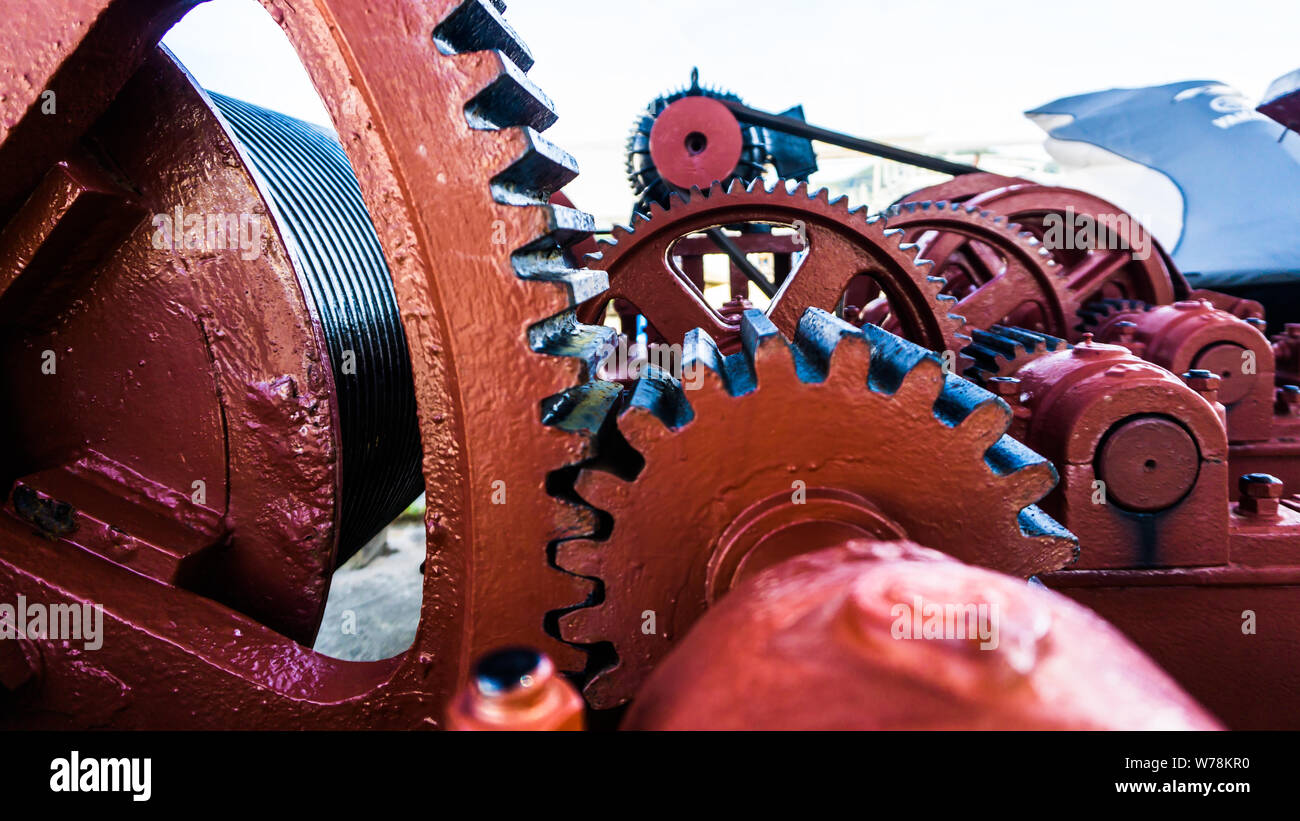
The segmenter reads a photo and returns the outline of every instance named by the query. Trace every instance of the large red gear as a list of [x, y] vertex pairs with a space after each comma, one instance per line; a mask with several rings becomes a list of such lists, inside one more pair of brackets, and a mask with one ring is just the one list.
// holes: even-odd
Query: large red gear
[[[1115, 205], [1095, 195], [1069, 188], [1041, 185], [1018, 179], [983, 174], [965, 176], [909, 194], [899, 204], [939, 200], [958, 201], [1015, 222], [1042, 242], [1047, 235], [1046, 216], [1051, 215], [1062, 219], [1072, 233], [1078, 220], [1088, 220], [1095, 225], [1109, 225], [1106, 236], [1112, 248], [1074, 248], [1072, 243], [1047, 243], [1063, 270], [1056, 289], [1067, 317], [1091, 301], [1107, 298], [1132, 298], [1162, 305], [1186, 296], [1189, 287], [1150, 232]], [[1076, 340], [1082, 331], [1076, 324], [1066, 329], [1043, 329]]]
[[[740, 581], [781, 559], [850, 538], [916, 539], [966, 561], [1024, 577], [1066, 565], [1074, 557], [1074, 539], [1034, 506], [1056, 481], [1052, 467], [1004, 434], [1010, 417], [1005, 403], [944, 370], [938, 356], [871, 325], [860, 330], [822, 311], [810, 309], [786, 342], [776, 326], [757, 310], [746, 311], [741, 326], [742, 351], [724, 359], [705, 333], [689, 334], [682, 382], [656, 377], [641, 379], [617, 421], [619, 431], [645, 462], [631, 482], [601, 470], [585, 470], [575, 485], [582, 499], [612, 516], [612, 531], [606, 540], [574, 540], [560, 544], [556, 563], [569, 571], [602, 581], [603, 600], [560, 617], [561, 636], [577, 644], [613, 643], [618, 663], [598, 672], [585, 691], [593, 706], [610, 707], [629, 699], [657, 662], [710, 604]], [[674, 499], [670, 514], [653, 502]]]
[[884, 221], [848, 207], [844, 197], [831, 201], [825, 189], [811, 193], [804, 182], [789, 191], [755, 182], [746, 187], [720, 185], [673, 200], [668, 209], [654, 205], [645, 217], [637, 216], [629, 228], [617, 228], [612, 238], [588, 264], [609, 274], [610, 291], [580, 306], [578, 316], [583, 322], [599, 322], [609, 301], [617, 297], [631, 302], [668, 343], [680, 342], [692, 328], [704, 328], [726, 353], [739, 349], [738, 321], [724, 317], [706, 303], [701, 292], [674, 267], [671, 250], [679, 238], [711, 228], [742, 223], [765, 223], [800, 227], [806, 242], [806, 254], [773, 298], [767, 314], [782, 332], [792, 336], [806, 307], [834, 310], [851, 279], [868, 274], [888, 296], [892, 328], [905, 337], [935, 351], [958, 350], [966, 343], [961, 318], [950, 311], [952, 300], [939, 296], [944, 283], [917, 261], [914, 247], [901, 243], [903, 232], [889, 229]]
[[[318, 655], [263, 623], [187, 589], [159, 583], [67, 542], [35, 535], [28, 520], [0, 515], [0, 587], [5, 599], [104, 605], [104, 646], [89, 659], [63, 641], [25, 642], [23, 675], [5, 674], [5, 682], [22, 681], [8, 720], [18, 725], [144, 727], [435, 727], [442, 721], [442, 707], [479, 652], [508, 642], [544, 648], [562, 668], [579, 665], [584, 655], [546, 634], [543, 614], [558, 603], [579, 603], [589, 595], [590, 583], [551, 567], [545, 545], [559, 535], [585, 531], [585, 520], [547, 492], [547, 470], [588, 457], [589, 430], [557, 413], [540, 422], [539, 403], [586, 377], [611, 332], [578, 324], [571, 309], [604, 288], [604, 273], [568, 269], [558, 249], [592, 226], [589, 217], [545, 201], [577, 172], [573, 159], [537, 135], [555, 119], [548, 102], [523, 78], [533, 59], [489, 0], [366, 3], [320, 0], [305, 4], [265, 3], [285, 31], [322, 96], [354, 170], [393, 278], [412, 361], [424, 459], [428, 547], [420, 625], [412, 648], [393, 660], [354, 664]], [[4, 85], [0, 108], [0, 211], [7, 220], [47, 172], [71, 155], [173, 23], [195, 4], [189, 0], [66, 0], [26, 6], [0, 29]], [[43, 114], [41, 93], [48, 88], [58, 94], [58, 116]], [[498, 488], [507, 489], [509, 505], [491, 503]], [[135, 138], [155, 151], [167, 151], [140, 132]], [[201, 173], [182, 179], [184, 185], [203, 186]]]
[[1031, 234], [1018, 225], [978, 207], [956, 203], [923, 201], [898, 204], [883, 212], [888, 226], [902, 228], [909, 240], [918, 243], [920, 255], [933, 262], [935, 273], [947, 281], [943, 292], [957, 299], [955, 311], [964, 317], [969, 328], [986, 329], [1001, 323], [1062, 336], [1074, 324], [1058, 290], [1063, 283], [1064, 271], [1051, 253]]

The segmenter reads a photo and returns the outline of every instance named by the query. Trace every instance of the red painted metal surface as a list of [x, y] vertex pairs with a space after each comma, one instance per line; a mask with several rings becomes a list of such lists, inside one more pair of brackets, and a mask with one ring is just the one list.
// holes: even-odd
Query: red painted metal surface
[[[38, 526], [16, 501], [34, 494], [47, 506], [65, 502], [70, 533], [43, 532], [157, 581], [210, 595], [300, 641], [311, 643], [322, 611], [336, 552], [337, 412], [328, 354], [265, 203], [236, 148], [195, 86], [161, 51], [153, 53], [83, 140], [96, 148], [56, 166], [0, 235], [0, 243], [11, 249], [11, 285], [2, 294], [8, 331], [0, 345], [6, 402], [7, 473], [16, 484], [4, 513]], [[93, 197], [106, 216], [88, 246], [78, 247], [77, 216]], [[51, 409], [77, 408], [52, 424]]]
[[[1257, 304], [1189, 290], [1167, 256], [1133, 220], [1116, 221], [1104, 247], [1053, 247], [1048, 217], [1127, 217], [1086, 193], [981, 173], [923, 191], [879, 219], [807, 191], [711, 186], [738, 167], [730, 128], [709, 97], [685, 96], [658, 112], [648, 144], [674, 147], [659, 169], [672, 186], [706, 188], [618, 231], [589, 270], [574, 270], [594, 225], [557, 191], [577, 173], [572, 160], [537, 136], [555, 116], [521, 75], [533, 62], [492, 1], [267, 4], [321, 91], [357, 177], [391, 270], [414, 371], [428, 505], [422, 613], [411, 650], [385, 662], [345, 663], [305, 649], [317, 627], [336, 553], [340, 478], [337, 396], [320, 330], [258, 184], [209, 102], [154, 45], [191, 1], [66, 0], [24, 8], [0, 32], [0, 385], [0, 601], [103, 606], [103, 647], [31, 636], [0, 642], [7, 727], [577, 727], [583, 704], [556, 671], [583, 672], [588, 704], [601, 709], [634, 700], [629, 726], [1213, 727], [1215, 722], [1099, 620], [1022, 581], [1034, 574], [1107, 617], [1231, 727], [1287, 726], [1300, 677], [1289, 663], [1299, 649], [1300, 329], [1265, 341]], [[881, 590], [916, 584], [936, 595], [1007, 604], [1006, 652], [972, 656], [968, 645], [884, 642]], [[708, 229], [748, 223], [790, 228], [734, 237], [742, 252], [774, 254], [779, 288], [766, 314], [746, 309], [747, 284], [733, 265], [732, 300], [714, 309], [701, 296]], [[608, 304], [649, 317], [657, 341], [681, 343], [679, 367], [619, 384], [592, 379], [615, 334], [598, 326]], [[256, 251], [157, 245], [155, 217], [178, 211], [264, 221]], [[486, 652], [519, 645], [537, 648], [533, 667], [474, 665]], [[947, 561], [904, 539], [1021, 580]], [[932, 352], [962, 353], [963, 380]], [[41, 111], [45, 89], [58, 93], [58, 114]]]
[[1128, 640], [1094, 614], [1065, 597], [994, 572], [961, 564], [942, 554], [908, 542], [857, 540], [787, 560], [748, 581], [704, 617], [648, 680], [622, 726], [642, 730], [813, 729], [826, 730], [981, 729], [1217, 729], [1220, 725]]
[[[892, 324], [901, 335], [935, 350], [960, 350], [961, 322], [937, 296], [941, 285], [925, 266], [916, 265], [915, 248], [900, 245], [901, 234], [888, 233], [884, 221], [851, 209], [841, 200], [831, 202], [826, 191], [812, 192], [802, 183], [791, 192], [766, 188], [757, 183], [746, 188], [717, 186], [674, 201], [668, 210], [653, 205], [647, 219], [636, 219], [629, 229], [616, 229], [612, 243], [602, 247], [602, 255], [590, 264], [609, 273], [610, 291], [580, 307], [579, 317], [588, 322], [598, 322], [610, 297], [623, 298], [638, 309], [666, 342], [679, 343], [694, 327], [706, 330], [726, 353], [739, 349], [736, 324], [727, 321], [704, 300], [699, 288], [673, 266], [679, 241], [710, 228], [745, 223], [762, 223], [792, 228], [799, 234], [805, 255], [773, 298], [767, 313], [782, 332], [792, 336], [806, 308], [835, 309], [850, 282], [860, 275], [868, 275], [887, 298]], [[700, 249], [689, 244], [681, 253], [689, 259]]]
[[[514, 77], [533, 62], [490, 2], [391, 2], [377, 7], [323, 0], [293, 8], [268, 2], [323, 97], [351, 161], [394, 277], [413, 363], [425, 459], [428, 547], [420, 630], [410, 651], [389, 661], [351, 664], [313, 654], [287, 633], [305, 638], [326, 579], [307, 563], [265, 573], [267, 585], [313, 584], [305, 605], [258, 594], [253, 604], [291, 608], [301, 621], [281, 629], [225, 604], [226, 578], [203, 571], [191, 587], [171, 584], [185, 542], [160, 534], [131, 561], [111, 534], [88, 545], [46, 538], [30, 518], [0, 516], [0, 592], [6, 600], [103, 604], [104, 647], [91, 653], [66, 642], [37, 641], [40, 663], [13, 697], [12, 726], [219, 727], [440, 726], [445, 704], [479, 651], [510, 642], [544, 647], [562, 669], [580, 667], [583, 653], [546, 635], [544, 613], [585, 600], [591, 583], [555, 570], [545, 557], [547, 541], [591, 526], [546, 491], [546, 471], [586, 456], [589, 439], [578, 424], [547, 427], [540, 422], [539, 403], [583, 378], [605, 333], [573, 324], [571, 307], [601, 290], [604, 275], [567, 270], [552, 249], [592, 227], [588, 217], [545, 201], [576, 173], [570, 158], [545, 146], [535, 132], [554, 120], [545, 102]], [[195, 124], [187, 122], [112, 123], [157, 40], [193, 3], [68, 0], [22, 8], [0, 32], [0, 167], [0, 214], [10, 230], [67, 230], [113, 204], [112, 191], [60, 182], [55, 166], [72, 163], [97, 128], [121, 156], [137, 159], [125, 172], [145, 181], [152, 146], [164, 170], [188, 150], [198, 164], [155, 187], [200, 197], [253, 196], [237, 158], [212, 152], [213, 143], [156, 140]], [[327, 536], [328, 449], [311, 445], [298, 462], [294, 437], [318, 437], [329, 404], [324, 386], [307, 377], [279, 378], [306, 371], [311, 346], [287, 339], [295, 322], [255, 319], [270, 335], [240, 335], [239, 325], [292, 300], [259, 300], [257, 290], [222, 286], [219, 272], [192, 279], [196, 309], [217, 305], [216, 348], [266, 345], [253, 356], [286, 360], [265, 377], [233, 368], [220, 374], [236, 381], [222, 399], [246, 409], [225, 421], [276, 434], [237, 454], [304, 498], [278, 495], [274, 520], [252, 514], [232, 523], [277, 541], [277, 559], [292, 559], [296, 539]], [[122, 364], [122, 413], [137, 416], [136, 442], [163, 450], [172, 431], [160, 426], [156, 443], [147, 441], [151, 403], [172, 401], [166, 387], [149, 388], [168, 360], [204, 350], [202, 340], [144, 356], [145, 366]], [[114, 345], [113, 333], [198, 335], [201, 320], [141, 300], [130, 329], [108, 324], [77, 344]], [[131, 458], [110, 453], [75, 467], [84, 484], [140, 484], [120, 467]], [[36, 193], [76, 191], [65, 229], [39, 214], [52, 211], [20, 207]], [[121, 286], [147, 294], [152, 280], [180, 273], [171, 258], [130, 270]], [[167, 451], [137, 472], [155, 485], [189, 487], [188, 477], [157, 474], [176, 455]], [[9, 493], [40, 520], [57, 520], [63, 508], [37, 495]], [[148, 255], [148, 235], [133, 221], [120, 253]], [[207, 362], [176, 362], [171, 367], [183, 381], [212, 373]], [[55, 117], [42, 114], [40, 94], [54, 89], [61, 104]], [[195, 404], [196, 441], [213, 441], [201, 428], [214, 414]], [[509, 490], [511, 506], [490, 504], [498, 481]], [[238, 272], [266, 289], [276, 281], [241, 267]], [[78, 393], [65, 382], [60, 407], [76, 407]], [[63, 266], [79, 277], [93, 268], [76, 257]], [[41, 471], [38, 465], [7, 469], [9, 479]], [[210, 522], [198, 511], [171, 526]], [[141, 506], [180, 504], [166, 494]], [[23, 310], [20, 314], [53, 319], [55, 312]], [[94, 237], [88, 253], [114, 244]], [[239, 572], [257, 578], [256, 567], [244, 562]], [[226, 260], [193, 260], [219, 270]]]
[[[680, 385], [644, 377], [616, 421], [620, 437], [640, 454], [642, 467], [632, 474], [599, 464], [583, 472], [574, 489], [588, 503], [613, 516], [609, 537], [561, 543], [556, 563], [574, 572], [603, 580], [603, 600], [560, 617], [561, 636], [580, 644], [611, 642], [619, 658], [587, 684], [586, 695], [592, 705], [606, 708], [629, 700], [664, 655], [684, 637], [709, 605], [733, 586], [789, 556], [857, 537], [920, 539], [962, 559], [1024, 577], [1064, 566], [1075, 556], [1071, 537], [1044, 520], [1033, 504], [1050, 490], [1055, 477], [1050, 466], [1003, 435], [1011, 417], [1005, 404], [944, 371], [937, 356], [877, 328], [856, 329], [824, 312], [809, 310], [788, 344], [775, 325], [755, 310], [742, 317], [742, 350], [722, 362], [711, 342], [696, 332], [686, 340], [688, 355]], [[676, 499], [670, 528], [656, 500]], [[943, 515], [936, 515], [936, 499], [943, 498]]]
[[716, 181], [726, 179], [740, 162], [743, 141], [739, 122], [719, 100], [703, 96], [688, 96], [669, 104], [656, 118], [650, 134], [650, 154], [655, 166], [664, 180], [679, 188], [687, 190], [694, 188], [706, 189]]

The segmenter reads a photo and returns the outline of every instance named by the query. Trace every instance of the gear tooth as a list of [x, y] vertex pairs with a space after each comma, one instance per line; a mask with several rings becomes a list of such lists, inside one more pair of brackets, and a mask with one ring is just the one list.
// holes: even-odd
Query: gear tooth
[[489, 50], [501, 51], [524, 71], [530, 70], [535, 61], [524, 43], [506, 22], [494, 4], [485, 0], [466, 0], [455, 8], [434, 28], [432, 39], [440, 50], [447, 54], [455, 54]]
[[548, 203], [535, 203], [525, 205], [536, 224], [533, 229], [534, 241], [516, 250], [514, 257], [515, 268], [521, 277], [530, 278], [532, 269], [555, 270], [560, 259], [556, 252], [557, 247], [567, 247], [591, 234], [595, 230], [594, 220], [590, 215], [576, 209]]
[[946, 378], [944, 388], [934, 406], [935, 416], [947, 426], [961, 428], [963, 435], [976, 444], [980, 452], [987, 451], [1008, 429], [1011, 419], [1011, 410], [1006, 403], [992, 394], [957, 375], [949, 373]]
[[603, 326], [588, 325], [578, 322], [574, 311], [570, 309], [528, 327], [527, 333], [530, 346], [534, 351], [559, 357], [573, 358], [582, 364], [588, 375], [594, 375], [612, 347], [616, 334], [614, 329]]
[[577, 644], [590, 644], [601, 640], [601, 616], [602, 606], [598, 606], [578, 608], [560, 616], [558, 622], [560, 635], [563, 640]]
[[541, 405], [542, 424], [563, 430], [594, 435], [599, 431], [621, 394], [622, 386], [617, 383], [599, 380], [592, 380], [572, 387], [543, 401]]
[[[598, 512], [590, 506], [574, 502], [564, 501], [561, 505], [553, 535], [555, 539], [571, 539], [590, 536], [599, 529], [601, 522]], [[567, 601], [578, 601], [583, 599], [563, 599]]]
[[748, 309], [742, 316], [740, 333], [744, 357], [750, 373], [760, 386], [764, 380], [762, 374], [772, 368], [776, 368], [784, 372], [789, 370], [794, 364], [788, 347], [778, 329], [765, 314], [756, 309]]
[[661, 372], [652, 370], [651, 374], [638, 379], [630, 397], [627, 408], [620, 417], [619, 428], [627, 438], [658, 439], [667, 434], [670, 429], [678, 429], [689, 423], [693, 417], [693, 411], [686, 398], [680, 382]]
[[730, 381], [725, 357], [719, 350], [713, 339], [702, 329], [694, 329], [688, 333], [683, 342], [682, 365], [682, 378], [683, 390], [689, 395], [700, 390], [731, 393]]
[[1007, 483], [998, 487], [1005, 487], [1007, 497], [1022, 507], [1039, 501], [1049, 493], [1058, 481], [1058, 474], [1052, 463], [1011, 437], [1004, 435], [995, 440], [985, 453], [985, 461], [995, 475]]
[[915, 372], [919, 382], [934, 382], [933, 393], [936, 398], [942, 385], [942, 365], [937, 355], [919, 346], [874, 325], [864, 324], [861, 329], [872, 349], [871, 365], [868, 383], [872, 390], [889, 395], [897, 393]]
[[542, 138], [534, 129], [523, 126], [506, 129], [496, 133], [508, 142], [513, 142], [515, 159], [491, 180], [491, 191], [497, 202], [513, 205], [544, 205], [551, 195], [560, 190], [578, 175], [577, 162], [571, 155]]
[[861, 330], [826, 311], [810, 307], [802, 316], [792, 344], [811, 371], [803, 381], [845, 381], [865, 387], [870, 367], [871, 347]]
[[553, 125], [557, 118], [552, 101], [505, 55], [497, 52], [496, 77], [466, 103], [465, 112], [467, 122], [474, 128], [497, 130], [517, 126], [527, 126], [541, 132]]
[[809, 185], [807, 181], [799, 181], [795, 186], [794, 190], [791, 192], [792, 196], [800, 196], [809, 197]]
[[1022, 536], [1035, 540], [1041, 558], [1035, 563], [1050, 570], [1034, 571], [1033, 575], [1063, 569], [1077, 561], [1080, 551], [1078, 540], [1076, 536], [1043, 511], [1036, 504], [1027, 506], [1021, 510], [1018, 516], [1018, 523]]
[[[574, 488], [579, 497], [587, 504], [596, 509], [605, 511], [618, 509], [618, 505], [627, 503], [632, 500], [633, 485], [609, 472], [597, 469], [588, 469], [581, 472], [574, 484]], [[578, 572], [575, 568], [566, 562], [557, 562], [567, 570]], [[583, 540], [562, 543], [576, 545]], [[620, 418], [620, 430], [623, 424]], [[570, 550], [579, 550], [577, 546]]]
[[813, 199], [819, 200], [825, 204], [830, 205], [830, 193], [828, 189], [824, 187], [822, 187], [812, 194], [810, 198]]
[[604, 568], [601, 558], [605, 543], [587, 539], [573, 539], [557, 544], [555, 565], [570, 573], [592, 578], [598, 578], [602, 576]]
[[635, 686], [629, 682], [629, 676], [621, 663], [597, 672], [583, 689], [583, 694], [587, 702], [595, 709], [610, 709], [618, 707], [631, 699], [622, 693]]
[[608, 287], [608, 274], [599, 268], [572, 268], [561, 253], [552, 250], [547, 253], [516, 255], [514, 265], [516, 272], [525, 279], [548, 284], [563, 293], [568, 306], [574, 306], [604, 294]]

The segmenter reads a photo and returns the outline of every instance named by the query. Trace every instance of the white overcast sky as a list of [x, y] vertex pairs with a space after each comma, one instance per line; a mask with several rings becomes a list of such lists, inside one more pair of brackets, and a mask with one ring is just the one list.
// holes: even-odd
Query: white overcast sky
[[[538, 58], [530, 75], [556, 104], [561, 118], [546, 136], [577, 157], [583, 174], [569, 190], [579, 205], [599, 213], [625, 212], [631, 198], [622, 170], [622, 144], [637, 112], [658, 94], [687, 82], [691, 66], [699, 66], [702, 82], [729, 87], [753, 106], [775, 110], [802, 102], [810, 122], [876, 139], [923, 139], [937, 147], [949, 143], [1035, 141], [1042, 135], [1021, 112], [1061, 96], [1120, 86], [1140, 86], [1192, 79], [1218, 80], [1259, 99], [1270, 81], [1300, 65], [1300, 4], [1289, 0], [1104, 0], [1003, 3], [964, 0], [511, 0], [506, 17]], [[320, 122], [326, 117], [281, 34], [255, 0], [216, 0], [191, 12], [165, 40], [206, 87]]]

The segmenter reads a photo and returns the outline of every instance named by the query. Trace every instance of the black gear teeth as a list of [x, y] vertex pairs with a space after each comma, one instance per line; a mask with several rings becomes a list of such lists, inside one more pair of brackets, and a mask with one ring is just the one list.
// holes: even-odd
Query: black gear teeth
[[504, 53], [499, 53], [501, 60], [501, 71], [491, 83], [468, 101], [465, 107], [466, 118], [471, 127], [479, 129], [501, 129], [523, 125], [538, 131], [542, 131], [553, 125], [557, 118], [553, 103]]
[[592, 380], [570, 388], [543, 401], [541, 408], [541, 420], [544, 425], [555, 427], [562, 430], [594, 436], [598, 433], [623, 392], [623, 385], [601, 380]]
[[732, 396], [740, 396], [752, 391], [755, 386], [751, 373], [745, 362], [739, 359], [730, 359], [721, 353], [715, 342], [708, 333], [701, 329], [694, 329], [687, 334], [684, 340], [682, 361], [683, 373], [699, 373], [706, 378], [716, 379], [718, 384]]
[[525, 126], [517, 128], [524, 136], [526, 147], [508, 167], [494, 177], [491, 184], [494, 197], [499, 203], [515, 205], [531, 205], [544, 204], [549, 197], [578, 175], [577, 161], [566, 152], [542, 138], [534, 129]]
[[[1002, 496], [1016, 512], [1015, 526], [1024, 539], [1049, 542], [1059, 551], [1053, 561], [1062, 562], [1063, 545], [1069, 545], [1070, 562], [1078, 558], [1078, 540], [1035, 504], [1059, 479], [1051, 463], [1005, 434], [1011, 418], [1009, 407], [994, 395], [954, 375], [944, 373], [937, 355], [871, 324], [859, 329], [824, 311], [812, 307], [803, 314], [793, 339], [787, 343], [761, 312], [750, 309], [741, 318], [743, 351], [723, 357], [709, 335], [698, 329], [686, 336], [682, 372], [704, 367], [716, 377], [710, 383], [736, 398], [757, 389], [763, 367], [772, 367], [773, 349], [786, 349], [800, 382], [820, 383], [832, 378], [856, 381], [869, 393], [896, 395], [907, 403], [931, 398], [936, 427], [960, 431], [983, 456], [983, 464], [1001, 483]], [[573, 543], [579, 546], [555, 555], [554, 566], [596, 582], [596, 590], [588, 601], [555, 616], [558, 637], [580, 648], [606, 647], [606, 656], [598, 665], [594, 656], [587, 672], [589, 699], [593, 679], [618, 675], [619, 659], [635, 658], [640, 649], [611, 635], [600, 614], [621, 606], [640, 612], [642, 604], [609, 598], [610, 566], [619, 566], [608, 539], [618, 532], [618, 510], [608, 511], [613, 501], [624, 494], [597, 483], [589, 487], [589, 505], [609, 522], [600, 536]], [[599, 398], [565, 397], [555, 403], [608, 409], [616, 430], [623, 415], [634, 409], [653, 415], [663, 426], [658, 432], [635, 425], [640, 437], [623, 442], [634, 450], [693, 422], [696, 418], [682, 383], [657, 370], [639, 379], [626, 406], [620, 409], [608, 388]], [[647, 464], [642, 453], [636, 473], [618, 477], [633, 482]], [[625, 555], [630, 573], [645, 556]], [[595, 419], [583, 417], [588, 428], [601, 426]], [[910, 380], [924, 383], [919, 388], [909, 387]]]
[[1077, 314], [1081, 319], [1081, 323], [1075, 329], [1081, 332], [1085, 332], [1101, 323], [1104, 319], [1117, 313], [1132, 312], [1146, 312], [1152, 310], [1153, 306], [1141, 300], [1112, 298], [1091, 302], [1078, 309]]
[[972, 343], [961, 352], [973, 361], [967, 372], [969, 377], [981, 383], [1003, 372], [1005, 366], [1023, 358], [1070, 348], [1069, 343], [1057, 337], [1020, 328], [996, 325], [989, 330], [975, 329], [971, 331]]
[[530, 348], [536, 352], [556, 356], [576, 358], [584, 364], [589, 377], [595, 374], [615, 343], [617, 333], [614, 329], [604, 326], [586, 325], [578, 322], [573, 310], [569, 309], [529, 327], [528, 336]]
[[514, 264], [516, 272], [525, 279], [554, 284], [566, 292], [568, 301], [574, 305], [599, 296], [608, 289], [608, 275], [604, 270], [586, 268], [576, 269], [568, 267], [562, 254], [557, 251], [549, 254], [530, 252], [515, 255]]
[[465, 0], [447, 15], [433, 30], [433, 40], [440, 50], [448, 54], [454, 54], [488, 50], [500, 51], [524, 71], [530, 70], [534, 64], [534, 59], [524, 43], [502, 17], [505, 5], [494, 0]]
[[[941, 377], [930, 409], [937, 423], [951, 429], [965, 429], [985, 443], [984, 463], [995, 476], [1019, 480], [1008, 486], [1008, 497], [1022, 506], [1018, 521], [1023, 536], [1067, 539], [1072, 543], [1077, 557], [1077, 538], [1034, 504], [1045, 495], [1042, 487], [1056, 484], [1059, 476], [1051, 462], [1006, 434], [1011, 420], [1011, 408], [1001, 399], [968, 380], [943, 370], [941, 359], [931, 351], [871, 324], [858, 328], [821, 309], [809, 308], [802, 317], [794, 339], [787, 342], [761, 311], [747, 310], [741, 319], [743, 351], [723, 357], [709, 335], [699, 328], [692, 332], [684, 349], [684, 373], [693, 367], [707, 368], [730, 396], [739, 397], [754, 391], [760, 382], [759, 351], [769, 346], [786, 346], [799, 379], [806, 383], [825, 382], [834, 366], [836, 349], [845, 342], [863, 342], [870, 353], [865, 387], [883, 395], [898, 395], [915, 375], [924, 380]], [[639, 380], [627, 408], [637, 407], [654, 414], [668, 429], [677, 429], [694, 419], [687, 392], [679, 381], [659, 371]], [[1017, 333], [1040, 336], [1013, 328]], [[1064, 346], [1064, 341], [1045, 336]]]
[[[558, 312], [529, 326], [525, 334], [530, 349], [539, 354], [578, 360], [567, 364], [578, 384], [539, 402], [540, 423], [583, 438], [588, 458], [597, 450], [601, 426], [608, 423], [622, 390], [621, 385], [593, 380], [598, 368], [612, 349], [616, 334], [613, 329], [578, 323], [575, 310], [579, 303], [598, 296], [608, 288], [605, 271], [575, 270], [563, 262], [563, 249], [594, 229], [594, 219], [577, 209], [550, 205], [547, 200], [577, 175], [577, 163], [570, 155], [541, 138], [539, 133], [557, 121], [552, 102], [523, 74], [535, 64], [531, 53], [502, 17], [506, 7], [503, 0], [465, 0], [447, 14], [432, 32], [433, 43], [444, 54], [494, 51], [498, 64], [495, 76], [469, 98], [463, 109], [467, 125], [477, 131], [501, 131], [501, 146], [515, 146], [515, 158], [489, 182], [490, 194], [499, 205], [542, 209], [543, 224], [532, 239], [511, 251], [512, 272], [535, 287], [547, 286], [559, 296], [547, 304]], [[537, 546], [554, 572], [571, 576], [555, 563], [557, 545], [566, 539], [592, 537], [604, 524], [601, 515], [572, 492], [577, 465], [565, 465], [545, 476], [545, 490], [556, 502], [556, 519], [549, 542]], [[575, 601], [559, 601], [554, 609], [540, 615], [544, 632], [561, 643], [555, 615], [584, 606], [602, 593], [598, 582], [572, 591]]]

